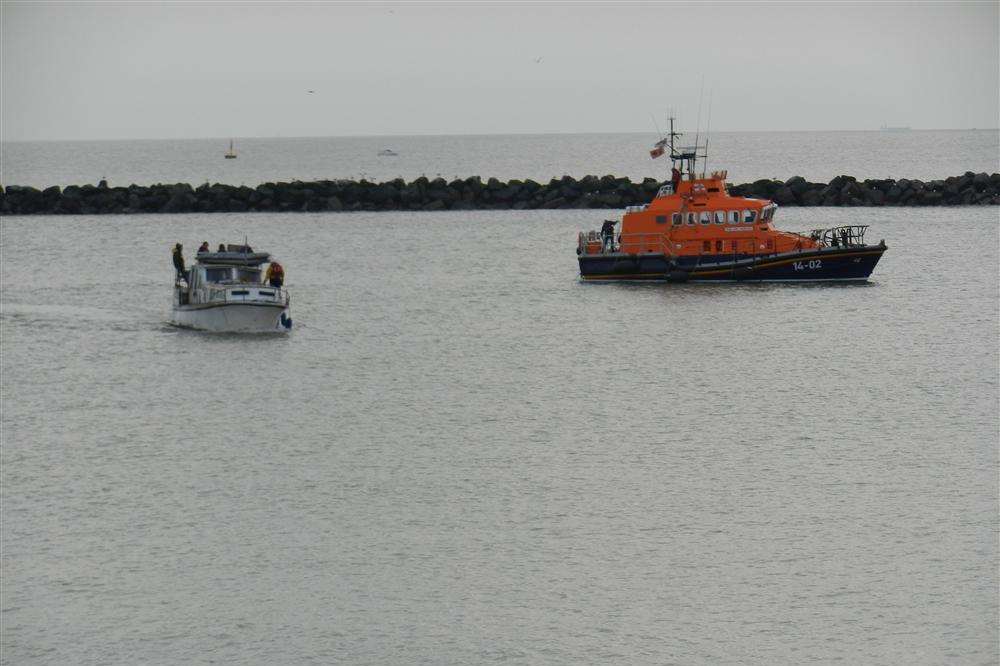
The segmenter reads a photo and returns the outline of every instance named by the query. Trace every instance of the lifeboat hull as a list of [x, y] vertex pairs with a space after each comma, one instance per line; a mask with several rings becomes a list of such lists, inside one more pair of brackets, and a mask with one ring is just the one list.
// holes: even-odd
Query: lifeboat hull
[[843, 248], [826, 248], [760, 256], [733, 256], [720, 255], [671, 258], [662, 254], [634, 254], [616, 253], [579, 255], [581, 279], [588, 281], [720, 282], [778, 282], [867, 281], [886, 248], [884, 244]]

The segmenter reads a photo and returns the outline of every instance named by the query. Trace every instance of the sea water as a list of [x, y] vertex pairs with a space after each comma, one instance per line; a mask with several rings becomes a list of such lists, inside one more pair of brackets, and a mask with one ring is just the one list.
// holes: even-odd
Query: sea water
[[[158, 215], [1, 218], [3, 658], [13, 664], [255, 663], [450, 664], [487, 663], [992, 663], [997, 659], [998, 212], [982, 208], [780, 209], [777, 225], [788, 230], [862, 222], [889, 248], [867, 285], [600, 285], [577, 281], [576, 231], [598, 227], [608, 211]], [[240, 242], [245, 236], [285, 264], [295, 326], [288, 336], [211, 335], [169, 327], [172, 243]], [[41, 181], [59, 182], [58, 165]], [[755, 167], [780, 170], [781, 159]]]
[[[27, 185], [39, 187], [93, 184], [105, 178], [111, 186], [184, 182], [196, 186], [206, 182], [253, 186], [266, 182], [351, 178], [384, 181], [399, 177], [411, 180], [422, 175], [431, 178], [496, 177], [505, 180], [530, 178], [543, 183], [567, 175], [577, 178], [587, 175], [668, 179], [670, 164], [666, 158], [651, 161], [648, 151], [659, 137], [653, 133], [627, 134], [545, 134], [540, 135], [253, 138], [236, 139], [237, 160], [222, 158], [229, 146], [228, 139], [0, 143], [0, 181], [4, 185]], [[933, 180], [973, 172], [999, 171], [1000, 132], [993, 130], [826, 132], [777, 132], [711, 133], [707, 169], [728, 169], [732, 184], [748, 183], [761, 178], [786, 180], [797, 175], [818, 183], [842, 174], [858, 177]], [[385, 147], [394, 150], [397, 156], [378, 156]], [[696, 137], [691, 132], [678, 141], [692, 143]]]

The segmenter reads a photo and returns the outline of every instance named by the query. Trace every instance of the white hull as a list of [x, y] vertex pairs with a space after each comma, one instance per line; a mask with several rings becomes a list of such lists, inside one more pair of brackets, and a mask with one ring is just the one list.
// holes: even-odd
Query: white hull
[[282, 315], [290, 316], [287, 309], [278, 304], [258, 304], [228, 303], [205, 307], [191, 306], [173, 306], [171, 322], [179, 326], [214, 332], [244, 332], [253, 333], [286, 332], [290, 329], [282, 323]]

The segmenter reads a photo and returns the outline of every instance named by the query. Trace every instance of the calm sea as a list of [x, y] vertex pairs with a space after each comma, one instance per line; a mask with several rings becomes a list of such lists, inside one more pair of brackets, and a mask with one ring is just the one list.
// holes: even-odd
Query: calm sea
[[[577, 281], [576, 231], [598, 227], [608, 211], [0, 217], [2, 372], [2, 647], [4, 664], [312, 663], [385, 664], [721, 664], [736, 663], [989, 664], [998, 659], [998, 213], [996, 208], [810, 209], [779, 210], [778, 225], [789, 230], [863, 221], [890, 249], [866, 285], [597, 285]], [[283, 260], [296, 328], [286, 337], [201, 334], [168, 326], [172, 243], [235, 242], [245, 237]], [[917, 133], [865, 135], [876, 141], [912, 141], [897, 165], [874, 149], [825, 159], [786, 136], [784, 153], [746, 156], [735, 177], [833, 174], [931, 176], [996, 169], [996, 133], [942, 133], [956, 141], [991, 140], [943, 168]], [[407, 139], [456, 164], [456, 175], [535, 176], [629, 171], [600, 150], [606, 138], [536, 137], [512, 140], [561, 147], [549, 167], [524, 156], [492, 162], [481, 138]], [[120, 183], [231, 178], [186, 172], [175, 154], [158, 173], [153, 153], [132, 172], [105, 156], [143, 151], [129, 144], [38, 144], [79, 158], [56, 161], [19, 143], [20, 158], [4, 165], [9, 182], [80, 182], [89, 169]], [[246, 181], [349, 175], [356, 163], [336, 159], [328, 171], [294, 172], [246, 171]], [[372, 138], [371, 147], [411, 152], [404, 142]], [[303, 140], [301, 165], [309, 165], [317, 145]], [[850, 134], [834, 133], [816, 139], [827, 148]]]
[[[229, 146], [228, 140], [31, 142], [0, 144], [0, 181], [3, 185], [62, 186], [107, 180], [111, 186], [184, 182], [196, 185], [207, 182], [254, 186], [264, 182], [348, 178], [382, 181], [400, 177], [410, 180], [422, 175], [449, 179], [473, 176], [519, 179], [531, 178], [543, 182], [566, 175], [580, 177], [590, 174], [666, 179], [670, 165], [666, 159], [651, 161], [648, 152], [657, 137], [651, 134], [353, 137], [236, 139], [237, 160], [222, 159]], [[763, 178], [787, 179], [795, 175], [823, 183], [842, 173], [862, 178], [911, 178], [933, 180], [967, 172], [1000, 172], [1000, 134], [996, 129], [959, 131], [780, 132], [714, 133], [710, 138], [709, 168], [727, 168], [732, 183], [744, 183]], [[379, 157], [382, 149], [392, 149], [398, 156]], [[681, 140], [693, 141], [694, 133]]]

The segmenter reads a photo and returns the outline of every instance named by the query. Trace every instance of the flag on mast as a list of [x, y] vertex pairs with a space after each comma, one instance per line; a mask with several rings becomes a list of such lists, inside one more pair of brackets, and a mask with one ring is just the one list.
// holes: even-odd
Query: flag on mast
[[662, 139], [654, 144], [654, 149], [650, 151], [651, 158], [655, 159], [663, 155], [665, 152], [664, 146], [666, 145], [668, 139]]

